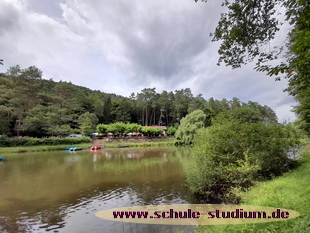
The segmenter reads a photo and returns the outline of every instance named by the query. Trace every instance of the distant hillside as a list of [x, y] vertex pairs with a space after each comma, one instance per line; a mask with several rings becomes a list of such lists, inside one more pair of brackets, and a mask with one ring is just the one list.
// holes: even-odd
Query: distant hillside
[[89, 112], [98, 123], [126, 122], [137, 123], [143, 125], [178, 125], [179, 120], [194, 110], [201, 109], [207, 114], [209, 120], [221, 112], [226, 111], [243, 106], [248, 106], [258, 110], [265, 120], [270, 121], [276, 121], [276, 116], [273, 110], [266, 106], [262, 106], [254, 102], [242, 103], [236, 97], [229, 101], [225, 99], [220, 101], [212, 99], [206, 100], [200, 95], [194, 97], [189, 88], [168, 92], [157, 93], [155, 88], [146, 88], [137, 93], [133, 93], [129, 98], [113, 94], [109, 94], [99, 91], [94, 91], [85, 87], [79, 86], [66, 82], [56, 82], [52, 80], [46, 80], [42, 79], [42, 72], [37, 68], [33, 66], [23, 69], [18, 66], [10, 68], [6, 73], [0, 75], [0, 135], [17, 136], [21, 135], [26, 136], [34, 136], [38, 137], [47, 136], [63, 136], [75, 132], [80, 132], [80, 127], [81, 121], [87, 119], [80, 116]]

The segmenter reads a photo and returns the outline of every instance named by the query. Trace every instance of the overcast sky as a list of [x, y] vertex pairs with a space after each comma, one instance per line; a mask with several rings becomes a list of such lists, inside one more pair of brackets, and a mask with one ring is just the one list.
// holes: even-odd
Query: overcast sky
[[218, 0], [211, 0], [207, 3], [196, 2], [192, 0], [113, 0], [0, 0], [0, 58], [4, 60], [4, 65], [0, 67], [0, 72], [4, 72], [11, 66], [19, 64], [23, 68], [34, 65], [42, 70], [46, 79], [69, 81], [75, 84], [87, 87], [91, 89], [128, 96], [133, 92], [137, 92], [146, 87], [156, 87], [157, 92], [164, 90], [170, 91], [190, 87], [194, 95], [202, 94], [207, 99], [211, 97], [218, 99], [236, 97], [245, 102], [250, 100], [269, 106], [275, 110], [280, 122], [287, 120], [291, 121], [295, 119], [295, 115], [291, 111], [296, 102], [284, 90], [288, 84], [285, 80], [278, 82], [262, 73], [255, 72], [251, 64], [238, 69], [232, 69], [224, 65], [216, 66], [218, 56], [217, 51], [219, 44], [212, 42], [209, 33], [213, 32], [223, 8]]

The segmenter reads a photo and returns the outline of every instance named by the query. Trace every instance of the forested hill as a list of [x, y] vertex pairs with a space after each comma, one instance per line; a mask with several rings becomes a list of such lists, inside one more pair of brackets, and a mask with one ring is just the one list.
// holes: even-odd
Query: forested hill
[[17, 66], [11, 68], [5, 73], [0, 75], [0, 135], [16, 136], [21, 135], [42, 137], [43, 136], [64, 136], [74, 132], [80, 132], [80, 126], [82, 122], [89, 121], [97, 123], [127, 122], [136, 123], [143, 125], [178, 125], [180, 119], [195, 110], [200, 109], [204, 111], [211, 123], [211, 118], [222, 112], [241, 107], [251, 108], [260, 117], [265, 121], [272, 122], [277, 121], [276, 115], [272, 109], [267, 106], [262, 106], [254, 102], [242, 103], [236, 97], [229, 101], [225, 99], [219, 100], [212, 99], [206, 100], [200, 95], [194, 97], [189, 88], [178, 90], [171, 92], [163, 91], [158, 94], [154, 88], [145, 88], [138, 93], [134, 93], [129, 97], [124, 97], [92, 90], [66, 82], [56, 82], [52, 80], [46, 80], [42, 79], [42, 72], [37, 68], [33, 66], [23, 69]]

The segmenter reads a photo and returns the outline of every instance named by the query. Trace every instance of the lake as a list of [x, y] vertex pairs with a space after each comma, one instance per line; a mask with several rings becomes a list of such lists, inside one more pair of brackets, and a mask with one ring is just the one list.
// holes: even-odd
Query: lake
[[172, 232], [177, 230], [192, 231], [193, 227], [124, 223], [105, 220], [96, 217], [94, 214], [102, 210], [120, 207], [167, 204], [193, 204], [199, 202], [189, 191], [185, 183], [184, 167], [190, 156], [190, 148], [180, 148], [170, 147], [168, 148], [142, 148], [106, 149], [94, 152], [88, 150], [73, 152], [62, 151], [48, 152], [24, 153], [10, 157], [5, 161], [0, 162], [0, 232], [116, 232]]

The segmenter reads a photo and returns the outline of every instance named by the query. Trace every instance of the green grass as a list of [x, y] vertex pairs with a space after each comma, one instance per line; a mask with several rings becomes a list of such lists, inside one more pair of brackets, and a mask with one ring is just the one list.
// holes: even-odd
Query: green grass
[[156, 147], [161, 146], [174, 145], [174, 142], [170, 141], [167, 141], [163, 142], [145, 142], [137, 143], [139, 142], [130, 143], [132, 142], [124, 143], [126, 142], [112, 143], [108, 143], [104, 146], [111, 147], [122, 145], [128, 145], [132, 147]]
[[[9, 153], [13, 153], [30, 152], [47, 151], [64, 150], [64, 148], [68, 146], [69, 145], [41, 145], [39, 146], [28, 146], [10, 147], [0, 147], [0, 154]], [[90, 143], [83, 143], [81, 144], [70, 144], [70, 146], [74, 146], [78, 147], [87, 148], [91, 147], [93, 145]]]
[[303, 152], [303, 156], [300, 162], [301, 165], [296, 169], [286, 173], [282, 176], [269, 181], [259, 183], [247, 192], [241, 194], [242, 204], [260, 206], [274, 207], [294, 210], [300, 213], [300, 217], [286, 221], [268, 223], [235, 225], [217, 226], [205, 226], [198, 228], [197, 232], [256, 232], [260, 233], [271, 232], [291, 233], [294, 232], [303, 233], [310, 232], [310, 151], [308, 147], [306, 147], [307, 152]]
[[[60, 145], [50, 145], [30, 146], [9, 147], [0, 147], [0, 154], [11, 153], [33, 152], [43, 151], [47, 151], [64, 150], [65, 147], [72, 146], [80, 147], [85, 148], [90, 148], [92, 145], [92, 143], [83, 143], [81, 144]], [[122, 145], [127, 145], [131, 147], [154, 147], [167, 146], [174, 145], [174, 141], [170, 140], [162, 142], [155, 142], [157, 141], [151, 142], [118, 142], [112, 143], [114, 142], [104, 144], [104, 146], [109, 147], [114, 147]]]

